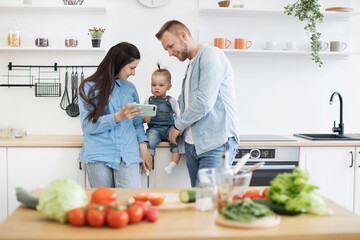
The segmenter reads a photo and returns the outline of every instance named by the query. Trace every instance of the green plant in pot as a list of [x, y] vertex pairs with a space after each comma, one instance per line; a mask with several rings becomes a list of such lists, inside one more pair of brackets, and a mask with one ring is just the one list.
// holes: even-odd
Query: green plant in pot
[[283, 8], [285, 8], [284, 14], [291, 15], [298, 17], [301, 22], [306, 21], [306, 25], [304, 28], [310, 37], [312, 54], [311, 52], [312, 60], [316, 63], [318, 63], [320, 68], [323, 64], [318, 54], [321, 47], [319, 41], [321, 34], [317, 30], [317, 24], [323, 22], [324, 15], [320, 12], [320, 7], [319, 0], [297, 0], [294, 4], [289, 4]]
[[100, 47], [101, 39], [105, 31], [105, 29], [95, 27], [91, 29], [89, 29], [89, 31], [88, 35], [90, 35], [92, 39], [92, 46], [95, 47]]

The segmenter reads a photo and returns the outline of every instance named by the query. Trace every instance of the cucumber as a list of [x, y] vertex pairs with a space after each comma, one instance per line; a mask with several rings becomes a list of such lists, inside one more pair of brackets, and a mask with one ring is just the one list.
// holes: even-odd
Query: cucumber
[[299, 212], [294, 211], [290, 211], [285, 208], [285, 205], [277, 203], [274, 203], [268, 200], [264, 199], [253, 199], [253, 201], [259, 203], [263, 204], [267, 206], [276, 213], [283, 215], [285, 215], [294, 216], [302, 213], [301, 211]]
[[35, 209], [39, 202], [39, 198], [35, 196], [31, 193], [24, 189], [20, 187], [17, 187], [16, 190], [16, 196], [18, 201], [27, 207]]
[[188, 203], [195, 202], [196, 196], [196, 191], [194, 190], [181, 190], [179, 195], [180, 201], [184, 203]]

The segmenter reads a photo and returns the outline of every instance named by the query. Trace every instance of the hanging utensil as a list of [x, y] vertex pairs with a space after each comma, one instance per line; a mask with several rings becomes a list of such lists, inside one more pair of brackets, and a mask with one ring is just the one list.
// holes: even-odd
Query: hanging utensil
[[[72, 98], [72, 103], [67, 107], [66, 112], [70, 117], [77, 117], [79, 114], [79, 106], [74, 101], [77, 93], [76, 92], [75, 81], [75, 77], [73, 69], [72, 70], [71, 78]], [[76, 75], [77, 77], [77, 72]]]
[[65, 80], [65, 88], [62, 99], [61, 100], [60, 105], [61, 109], [66, 110], [66, 109], [70, 103], [68, 92], [68, 71], [66, 67]]

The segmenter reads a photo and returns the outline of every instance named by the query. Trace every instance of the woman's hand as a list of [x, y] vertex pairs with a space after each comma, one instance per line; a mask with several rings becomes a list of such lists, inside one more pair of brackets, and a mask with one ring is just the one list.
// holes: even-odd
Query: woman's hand
[[148, 170], [150, 173], [152, 169], [152, 156], [149, 152], [146, 143], [141, 143], [139, 144], [140, 156], [143, 161], [142, 166], [145, 172]]
[[152, 117], [150, 116], [143, 116], [143, 122], [145, 123], [149, 123], [150, 122]]
[[115, 120], [117, 122], [119, 122], [121, 120], [130, 119], [142, 113], [143, 112], [138, 110], [141, 110], [141, 107], [130, 109], [129, 108], [137, 103], [133, 102], [133, 103], [129, 103], [123, 106], [121, 110], [118, 112], [114, 114]]

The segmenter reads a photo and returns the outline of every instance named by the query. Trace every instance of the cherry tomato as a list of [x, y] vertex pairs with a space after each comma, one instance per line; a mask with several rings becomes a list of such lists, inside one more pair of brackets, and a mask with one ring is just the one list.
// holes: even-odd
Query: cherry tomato
[[149, 208], [146, 213], [146, 219], [150, 222], [155, 222], [159, 217], [159, 212], [158, 210], [153, 208]]
[[76, 208], [71, 210], [70, 210], [67, 215], [67, 219], [71, 225], [76, 226], [78, 227], [83, 226], [86, 224], [85, 213], [83, 208]]
[[234, 203], [239, 200], [243, 199], [244, 198], [239, 195], [239, 194], [235, 194], [232, 199], [233, 204]]
[[146, 218], [146, 214], [148, 209], [147, 204], [146, 206], [145, 202], [140, 201], [136, 201], [131, 205], [137, 205], [141, 206], [141, 207], [143, 210], [144, 214], [143, 219], [144, 219]]
[[252, 199], [257, 198], [262, 198], [262, 191], [261, 191], [257, 189], [250, 189], [252, 190], [248, 190], [243, 196], [243, 198], [248, 198]]
[[139, 201], [146, 202], [148, 199], [149, 194], [143, 193], [142, 194], [138, 194], [131, 196], [136, 200], [134, 201]]
[[93, 191], [93, 192], [91, 196], [91, 203], [103, 205], [114, 204], [116, 203], [116, 198], [117, 198], [116, 194], [113, 189], [100, 187]]
[[142, 220], [144, 215], [144, 211], [143, 211], [142, 207], [136, 204], [135, 204], [131, 206], [127, 209], [129, 216], [129, 221], [131, 224], [136, 223]]
[[86, 214], [86, 220], [88, 224], [92, 227], [100, 227], [104, 226], [105, 222], [105, 213], [101, 211], [94, 208], [90, 209], [89, 209]]
[[149, 195], [148, 199], [152, 205], [156, 206], [160, 205], [164, 202], [165, 198], [165, 195]]
[[111, 209], [106, 216], [106, 220], [108, 225], [111, 227], [116, 228], [120, 228], [126, 226], [129, 222], [129, 216], [127, 211], [125, 210], [119, 210]]

